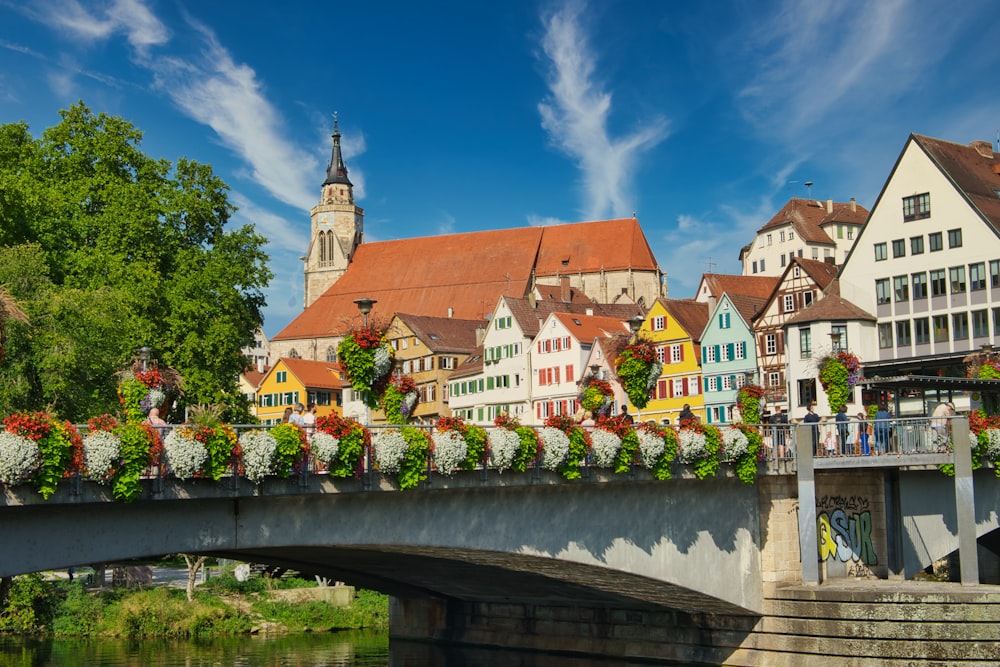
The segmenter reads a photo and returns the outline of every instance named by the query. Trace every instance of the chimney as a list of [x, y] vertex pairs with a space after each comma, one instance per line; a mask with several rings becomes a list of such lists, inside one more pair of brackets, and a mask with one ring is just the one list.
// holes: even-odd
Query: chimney
[[563, 303], [568, 303], [572, 300], [570, 284], [570, 278], [567, 276], [562, 276], [560, 280], [561, 295], [561, 299]]
[[992, 148], [992, 143], [988, 141], [980, 141], [972, 141], [969, 146], [978, 152], [981, 157], [992, 159], [994, 155]]
[[475, 330], [475, 334], [476, 346], [478, 347], [482, 345], [485, 338], [486, 329], [481, 326], [477, 326]]
[[264, 362], [263, 358], [258, 358], [257, 363], [257, 372], [261, 374], [265, 373], [264, 372]]
[[529, 293], [528, 298], [529, 305], [532, 309], [536, 309], [537, 305], [535, 292], [533, 291]]
[[829, 198], [826, 202], [826, 210], [828, 214], [833, 212], [833, 200]]
[[856, 212], [857, 210], [857, 205], [855, 197], [851, 197], [850, 200], [850, 208], [851, 212]]
[[586, 308], [585, 313], [588, 316], [593, 316], [594, 312], [593, 308], [590, 307]]
[[447, 316], [449, 319], [454, 317], [454, 312], [453, 307], [449, 306], [447, 310]]

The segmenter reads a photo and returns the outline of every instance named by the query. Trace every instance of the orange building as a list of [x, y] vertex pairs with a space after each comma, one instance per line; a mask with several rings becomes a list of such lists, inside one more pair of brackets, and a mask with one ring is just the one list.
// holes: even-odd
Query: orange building
[[317, 407], [316, 416], [325, 416], [332, 413], [341, 414], [343, 382], [340, 377], [339, 365], [333, 363], [290, 358], [280, 358], [270, 369], [261, 381], [257, 389], [257, 417], [264, 423], [272, 424], [280, 422], [286, 407], [293, 407], [297, 403], [307, 404], [315, 403]]

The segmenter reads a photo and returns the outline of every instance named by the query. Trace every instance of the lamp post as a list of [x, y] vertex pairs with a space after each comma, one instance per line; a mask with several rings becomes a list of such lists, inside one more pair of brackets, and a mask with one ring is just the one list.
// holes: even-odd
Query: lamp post
[[148, 368], [148, 364], [151, 357], [152, 349], [148, 346], [142, 346], [137, 350], [140, 361], [141, 359], [142, 371], [146, 372]]
[[367, 297], [363, 297], [354, 301], [363, 317], [363, 324], [366, 329], [368, 325], [368, 315], [371, 311], [373, 306], [378, 301]]
[[831, 347], [833, 352], [837, 352], [841, 351], [841, 342], [842, 334], [839, 332], [830, 332], [831, 343]]

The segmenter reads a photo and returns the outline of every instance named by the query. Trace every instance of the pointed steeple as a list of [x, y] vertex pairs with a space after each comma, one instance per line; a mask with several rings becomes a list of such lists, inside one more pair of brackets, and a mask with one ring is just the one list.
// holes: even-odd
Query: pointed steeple
[[332, 136], [332, 155], [327, 170], [327, 175], [323, 185], [340, 184], [352, 185], [347, 175], [348, 171], [343, 161], [340, 142], [341, 135], [339, 129], [337, 115], [334, 113], [334, 130]]

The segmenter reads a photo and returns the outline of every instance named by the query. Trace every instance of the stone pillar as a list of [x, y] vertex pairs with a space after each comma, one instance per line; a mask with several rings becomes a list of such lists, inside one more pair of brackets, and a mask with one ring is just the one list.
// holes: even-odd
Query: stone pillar
[[[816, 494], [812, 446], [796, 446], [796, 454], [799, 506], [798, 520], [799, 528], [799, 544], [803, 583], [809, 585], [818, 585], [820, 581], [817, 547], [818, 541], [817, 531]], [[812, 443], [812, 428], [810, 424], [801, 423], [796, 426], [795, 443]]]
[[954, 458], [956, 515], [958, 527], [959, 551], [959, 559], [962, 585], [979, 585], [978, 550], [975, 515], [975, 501], [968, 418], [958, 416], [952, 420], [952, 435]]

